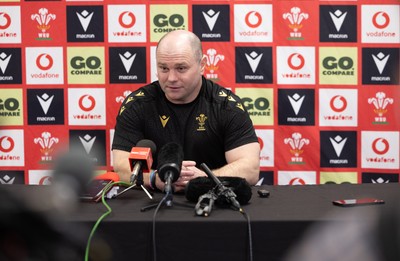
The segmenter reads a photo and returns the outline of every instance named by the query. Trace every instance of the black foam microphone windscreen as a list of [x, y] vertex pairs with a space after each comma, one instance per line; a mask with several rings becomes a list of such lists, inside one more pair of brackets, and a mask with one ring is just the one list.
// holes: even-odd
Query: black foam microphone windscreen
[[143, 140], [138, 141], [135, 147], [139, 147], [150, 148], [152, 153], [153, 158], [154, 158], [156, 154], [155, 154], [157, 149], [156, 148], [156, 144], [151, 140], [145, 139], [141, 139]]
[[164, 145], [160, 150], [158, 156], [158, 163], [157, 170], [160, 178], [164, 183], [169, 175], [171, 179], [171, 182], [175, 182], [179, 178], [183, 159], [184, 155], [182, 147], [178, 143], [171, 142]]
[[[248, 203], [252, 196], [252, 191], [251, 187], [247, 181], [243, 178], [237, 177], [218, 177], [218, 178], [224, 186], [231, 189], [236, 194], [236, 198], [239, 203], [243, 205]], [[198, 177], [189, 181], [185, 189], [185, 195], [188, 200], [192, 202], [198, 202], [199, 197], [207, 193], [211, 190], [215, 188], [216, 184], [213, 180], [207, 177]], [[223, 199], [218, 199], [215, 201], [217, 205], [225, 205], [226, 201]]]

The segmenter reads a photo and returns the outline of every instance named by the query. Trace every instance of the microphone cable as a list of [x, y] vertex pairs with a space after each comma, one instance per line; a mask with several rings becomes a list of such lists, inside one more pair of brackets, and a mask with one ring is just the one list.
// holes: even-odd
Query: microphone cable
[[87, 261], [89, 260], [89, 255], [91, 242], [94, 235], [98, 227], [104, 218], [106, 218], [112, 211], [111, 207], [106, 203], [106, 200], [105, 196], [114, 185], [120, 185], [131, 186], [131, 184], [121, 181], [117, 181], [119, 182], [113, 182], [105, 186], [102, 192], [101, 198], [102, 202], [102, 204], [106, 207], [107, 211], [102, 215], [101, 215], [95, 223], [89, 235], [89, 237], [86, 245], [85, 254], [84, 260]]
[[214, 174], [204, 162], [200, 165], [209, 178], [213, 180], [216, 185], [213, 190], [216, 194], [216, 197], [219, 198], [221, 197], [225, 199], [225, 202], [230, 203], [231, 208], [238, 211], [243, 214], [247, 222], [247, 226], [249, 239], [249, 255], [250, 261], [253, 261], [253, 252], [252, 241], [251, 224], [249, 215], [246, 213], [244, 211], [240, 204], [236, 199], [236, 195], [231, 188], [225, 187], [215, 174]]
[[242, 207], [239, 211], [244, 217], [246, 219], [247, 225], [248, 234], [249, 252], [249, 261], [253, 261], [253, 248], [252, 235], [252, 231], [250, 217], [243, 209]]
[[252, 233], [250, 217], [244, 210], [240, 205], [236, 199], [236, 197], [232, 197], [232, 195], [229, 199], [231, 202], [231, 208], [236, 209], [243, 215], [247, 223], [248, 236], [249, 242], [249, 261], [253, 261], [253, 252]]
[[170, 191], [169, 193], [165, 194], [158, 204], [154, 212], [152, 220], [152, 236], [153, 254], [153, 261], [157, 261], [156, 248], [156, 217], [158, 212], [161, 207], [166, 201], [170, 195], [169, 196]]

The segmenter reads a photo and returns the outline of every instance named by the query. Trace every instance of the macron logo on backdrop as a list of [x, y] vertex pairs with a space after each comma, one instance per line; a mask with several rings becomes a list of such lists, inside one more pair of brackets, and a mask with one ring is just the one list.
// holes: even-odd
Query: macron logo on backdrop
[[293, 109], [296, 115], [298, 115], [299, 112], [305, 97], [305, 95], [301, 96], [298, 94], [296, 93], [292, 96], [288, 96], [288, 98]]
[[130, 70], [135, 59], [136, 55], [136, 53], [132, 55], [129, 51], [128, 51], [123, 54], [120, 54], [119, 52], [119, 56], [122, 62], [127, 73], [129, 73]]
[[6, 70], [12, 55], [11, 54], [7, 56], [8, 55], [3, 52], [0, 55], [0, 69], [4, 75]]
[[45, 93], [41, 96], [36, 96], [46, 116], [47, 114], [47, 113], [52, 102], [54, 97], [54, 95], [50, 96], [47, 94]]
[[246, 53], [245, 54], [247, 60], [254, 74], [257, 69], [261, 59], [264, 53], [258, 54], [254, 51], [250, 53], [250, 55]]
[[91, 150], [96, 139], [96, 136], [92, 137], [88, 134], [87, 134], [83, 137], [79, 136], [79, 138], [87, 154], [89, 154]]
[[347, 12], [343, 13], [340, 10], [336, 10], [334, 13], [330, 12], [329, 13], [337, 31], [339, 32], [342, 26], [347, 14]]
[[378, 69], [380, 74], [382, 74], [383, 71], [390, 56], [391, 55], [387, 55], [385, 56], [381, 51], [380, 53], [376, 55], [372, 55], [372, 57]]
[[334, 138], [335, 139], [330, 138], [331, 143], [335, 151], [337, 156], [340, 157], [341, 154], [345, 144], [346, 144], [347, 138], [344, 138], [344, 139], [340, 136], [339, 135]]
[[205, 13], [206, 12], [202, 12], [203, 15], [205, 19], [210, 30], [211, 31], [213, 31], [213, 29], [219, 16], [220, 12], [219, 10], [217, 13], [214, 10], [210, 9], [210, 10]]
[[93, 16], [94, 12], [90, 13], [87, 11], [85, 10], [80, 13], [76, 13], [81, 24], [85, 32], [86, 32], [89, 25]]

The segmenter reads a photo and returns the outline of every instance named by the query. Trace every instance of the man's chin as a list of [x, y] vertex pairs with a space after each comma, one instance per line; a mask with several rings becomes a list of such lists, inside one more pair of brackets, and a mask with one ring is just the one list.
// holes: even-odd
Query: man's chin
[[173, 93], [169, 92], [170, 93], [166, 94], [167, 99], [171, 102], [177, 104], [184, 104], [185, 102], [183, 98], [182, 99], [182, 95], [179, 94], [179, 96], [177, 93]]

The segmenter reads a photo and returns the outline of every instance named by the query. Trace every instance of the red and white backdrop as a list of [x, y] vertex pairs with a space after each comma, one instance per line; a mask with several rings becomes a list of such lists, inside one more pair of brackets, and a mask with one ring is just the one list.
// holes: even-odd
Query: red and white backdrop
[[260, 184], [275, 184], [378, 183], [399, 182], [400, 78], [400, 1], [396, 0], [325, 1], [321, 0], [219, 1], [188, 0], [184, 1], [129, 1], [125, 0], [83, 1], [30, 1], [0, 0], [0, 183], [5, 184], [49, 184], [51, 180], [51, 164], [58, 152], [75, 145], [87, 153], [101, 171], [112, 171], [112, 161], [110, 149], [115, 121], [121, 102], [130, 92], [151, 81], [156, 80], [154, 57], [156, 43], [165, 32], [177, 29], [192, 30], [204, 43], [204, 52], [207, 57], [206, 77], [229, 88], [242, 97], [254, 123], [262, 147]]

